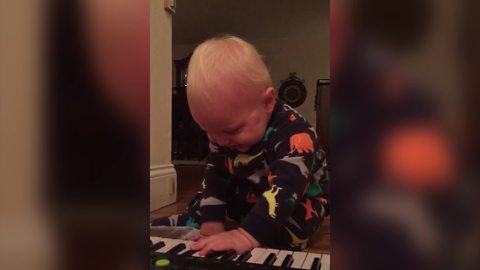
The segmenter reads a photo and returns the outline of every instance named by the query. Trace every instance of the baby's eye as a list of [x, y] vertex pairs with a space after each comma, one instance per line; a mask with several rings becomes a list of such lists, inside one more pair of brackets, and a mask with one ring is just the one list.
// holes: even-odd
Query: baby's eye
[[242, 127], [240, 127], [233, 130], [227, 131], [226, 130], [225, 134], [230, 135], [235, 135], [241, 131]]

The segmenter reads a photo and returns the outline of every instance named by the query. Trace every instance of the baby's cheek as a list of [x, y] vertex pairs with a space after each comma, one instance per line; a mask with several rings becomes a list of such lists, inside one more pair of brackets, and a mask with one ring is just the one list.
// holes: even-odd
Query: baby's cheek
[[263, 139], [263, 134], [256, 132], [258, 133], [250, 133], [245, 135], [242, 139], [243, 143], [240, 144], [250, 145], [253, 145], [259, 142]]

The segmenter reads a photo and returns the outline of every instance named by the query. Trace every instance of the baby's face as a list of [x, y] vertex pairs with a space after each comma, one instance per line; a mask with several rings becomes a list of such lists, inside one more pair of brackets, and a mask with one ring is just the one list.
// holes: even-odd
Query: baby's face
[[[248, 151], [250, 147], [262, 140], [271, 114], [271, 107], [265, 105], [265, 100], [250, 99], [243, 97], [229, 97], [228, 95], [223, 97], [217, 102], [202, 106], [198, 104], [191, 106], [191, 111], [194, 118], [199, 125], [207, 134], [211, 142], [215, 144], [242, 152]], [[274, 101], [274, 93], [273, 95], [273, 103]]]
[[268, 121], [267, 114], [259, 107], [249, 110], [236, 111], [236, 113], [229, 112], [219, 109], [215, 109], [216, 113], [215, 114], [205, 118], [199, 119], [199, 124], [209, 137], [210, 141], [221, 146], [233, 149], [241, 152], [245, 152], [249, 150], [251, 146], [262, 140], [265, 132]]

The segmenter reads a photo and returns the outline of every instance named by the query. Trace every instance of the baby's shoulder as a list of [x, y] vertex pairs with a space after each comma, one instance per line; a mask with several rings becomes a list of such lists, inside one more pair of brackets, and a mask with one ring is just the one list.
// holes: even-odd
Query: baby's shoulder
[[282, 153], [292, 155], [312, 153], [318, 148], [318, 137], [316, 131], [300, 113], [286, 104], [283, 104], [276, 112], [265, 133], [265, 137], [264, 139], [267, 144], [267, 152]]
[[287, 104], [281, 102], [278, 107], [274, 112], [265, 133], [267, 135], [275, 135], [273, 136], [265, 136], [265, 139], [281, 139], [285, 137], [289, 137], [295, 134], [302, 133], [308, 133], [315, 137], [316, 137], [316, 132], [314, 128], [310, 124], [305, 117], [304, 117], [296, 110]]

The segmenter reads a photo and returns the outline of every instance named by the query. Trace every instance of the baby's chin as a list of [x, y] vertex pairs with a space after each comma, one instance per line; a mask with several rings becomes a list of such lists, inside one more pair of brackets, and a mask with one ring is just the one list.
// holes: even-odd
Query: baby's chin
[[233, 145], [235, 146], [231, 146], [230, 148], [240, 152], [247, 152], [251, 147], [252, 146], [242, 145]]

